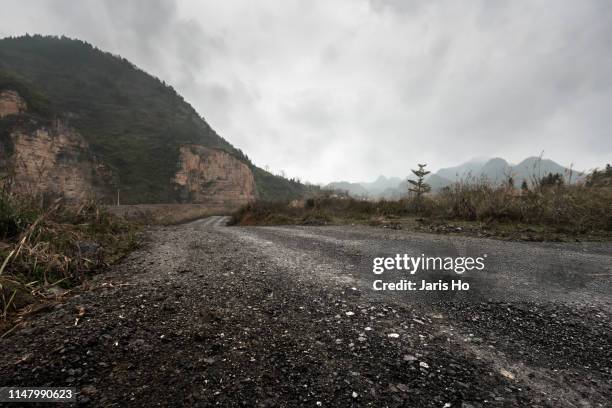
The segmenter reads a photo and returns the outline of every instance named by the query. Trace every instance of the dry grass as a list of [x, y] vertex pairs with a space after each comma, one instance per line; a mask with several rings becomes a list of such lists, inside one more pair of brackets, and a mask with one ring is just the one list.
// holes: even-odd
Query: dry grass
[[56, 296], [82, 282], [86, 275], [117, 260], [135, 247], [137, 226], [101, 211], [93, 202], [74, 207], [64, 206], [61, 201], [57, 201], [47, 208], [42, 209], [31, 199], [18, 197], [5, 193], [0, 193], [0, 310], [4, 321], [10, 313], [31, 303], [36, 299], [43, 299]]
[[396, 201], [371, 201], [323, 196], [304, 201], [304, 205], [288, 205], [284, 203], [255, 203], [242, 208], [233, 216], [233, 223], [242, 225], [305, 224], [317, 225], [349, 223], [388, 224], [389, 220], [399, 223], [401, 219], [413, 217], [426, 224], [439, 224], [443, 222], [467, 222], [487, 226], [495, 225], [497, 229], [505, 230], [510, 226], [565, 234], [569, 236], [599, 236], [609, 238], [612, 232], [612, 188], [577, 185], [536, 186], [526, 191], [506, 186], [495, 186], [480, 180], [481, 182], [459, 183], [438, 193], [425, 196], [420, 199], [408, 198]]
[[546, 187], [538, 186], [529, 190], [523, 191], [507, 187], [495, 187], [485, 183], [476, 184], [457, 184], [428, 199], [423, 211], [426, 215], [457, 220], [510, 223], [519, 223], [549, 226], [571, 233], [587, 233], [591, 231], [612, 231], [612, 189], [591, 187], [583, 185], [563, 185]]

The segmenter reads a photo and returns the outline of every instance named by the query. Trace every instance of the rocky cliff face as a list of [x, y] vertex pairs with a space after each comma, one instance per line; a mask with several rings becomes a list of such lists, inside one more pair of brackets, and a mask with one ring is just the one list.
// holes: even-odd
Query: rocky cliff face
[[14, 152], [11, 159], [12, 165], [14, 190], [23, 193], [41, 193], [51, 196], [62, 196], [71, 201], [81, 201], [88, 198], [95, 197], [99, 199], [110, 196], [110, 185], [112, 181], [111, 172], [94, 158], [81, 135], [57, 122], [51, 129], [43, 128], [27, 133], [17, 131], [12, 134]]
[[17, 115], [26, 110], [26, 103], [17, 92], [10, 90], [0, 91], [0, 118], [10, 115]]
[[0, 172], [5, 176], [11, 190], [16, 193], [40, 197], [62, 197], [73, 202], [95, 197], [100, 200], [112, 196], [112, 172], [96, 159], [83, 137], [77, 132], [58, 121], [48, 124], [41, 124], [27, 116], [25, 103], [15, 91], [3, 91], [0, 95], [0, 116], [19, 115], [11, 126], [3, 131], [0, 147]]
[[[44, 119], [29, 112], [26, 101], [14, 90], [0, 90], [0, 176], [15, 193], [51, 199], [60, 195], [72, 203], [92, 198], [108, 202], [113, 200], [116, 182], [110, 169], [98, 160], [81, 134], [61, 121]], [[256, 189], [254, 176], [248, 165], [223, 150], [194, 145], [185, 145], [180, 148], [178, 170], [172, 180], [167, 180], [174, 186], [178, 200], [183, 203], [202, 204], [216, 211], [230, 211], [256, 199]]]
[[182, 202], [206, 204], [216, 208], [234, 209], [256, 199], [256, 193], [254, 177], [249, 167], [243, 162], [221, 150], [213, 149], [197, 145], [187, 145], [180, 148], [179, 169], [173, 179]]

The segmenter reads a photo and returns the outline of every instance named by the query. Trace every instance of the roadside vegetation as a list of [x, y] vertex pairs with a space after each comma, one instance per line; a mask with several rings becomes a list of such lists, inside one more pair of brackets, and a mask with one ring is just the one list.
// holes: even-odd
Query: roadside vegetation
[[583, 239], [608, 240], [612, 237], [612, 169], [609, 164], [604, 170], [595, 171], [588, 175], [584, 183], [567, 185], [560, 175], [547, 175], [528, 186], [514, 187], [512, 180], [500, 185], [495, 185], [485, 180], [468, 180], [429, 194], [412, 194], [403, 199], [394, 201], [373, 201], [356, 199], [330, 192], [299, 202], [258, 202], [245, 206], [234, 215], [232, 223], [239, 225], [267, 225], [290, 224], [296, 225], [365, 224], [400, 229], [411, 229], [434, 232], [472, 234], [480, 236], [494, 236], [511, 239], [534, 240], [566, 240]]
[[66, 206], [60, 199], [42, 209], [39, 200], [21, 197], [2, 191], [0, 195], [0, 329], [9, 324], [11, 315], [15, 312], [34, 305], [39, 302], [63, 296], [94, 272], [118, 260], [137, 246], [137, 224], [120, 219], [102, 210], [92, 202], [76, 206]]

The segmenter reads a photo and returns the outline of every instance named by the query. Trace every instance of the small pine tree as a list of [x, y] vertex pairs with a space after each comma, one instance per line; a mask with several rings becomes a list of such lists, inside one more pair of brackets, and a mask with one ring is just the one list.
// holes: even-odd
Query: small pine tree
[[521, 186], [521, 190], [524, 191], [528, 191], [529, 189], [528, 185], [526, 180], [523, 180]]
[[426, 164], [418, 164], [419, 170], [411, 170], [417, 178], [416, 180], [408, 179], [407, 181], [413, 186], [408, 189], [410, 192], [414, 192], [419, 199], [424, 193], [431, 191], [431, 186], [423, 181], [425, 177], [430, 171], [425, 170]]

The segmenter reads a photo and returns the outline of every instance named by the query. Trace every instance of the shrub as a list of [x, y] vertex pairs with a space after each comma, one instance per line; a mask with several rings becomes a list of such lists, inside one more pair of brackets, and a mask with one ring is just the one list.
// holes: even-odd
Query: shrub
[[40, 208], [31, 199], [12, 196], [2, 191], [0, 195], [0, 230], [2, 235], [0, 243], [0, 306], [5, 318], [8, 310], [17, 306], [14, 302], [16, 293], [26, 291], [36, 295], [42, 295], [49, 286], [59, 286], [69, 288], [81, 282], [86, 275], [118, 259], [136, 246], [137, 225], [119, 219], [103, 211], [93, 202], [86, 203], [76, 207], [66, 207], [58, 200], [48, 208]]
[[612, 188], [605, 183], [602, 175], [594, 176], [601, 184], [589, 183], [578, 185], [570, 185], [557, 182], [555, 175], [547, 178], [551, 183], [543, 182], [530, 189], [517, 189], [508, 184], [493, 185], [484, 180], [473, 180], [448, 187], [437, 193], [393, 201], [372, 201], [341, 197], [320, 196], [307, 199], [303, 208], [277, 202], [257, 202], [244, 207], [233, 216], [233, 223], [243, 225], [272, 224], [278, 223], [293, 224], [316, 223], [311, 220], [320, 220], [324, 224], [358, 221], [372, 222], [373, 218], [410, 216], [427, 217], [444, 220], [491, 222], [510, 224], [528, 224], [552, 227], [560, 232], [577, 233], [588, 233], [592, 231], [612, 231]]

